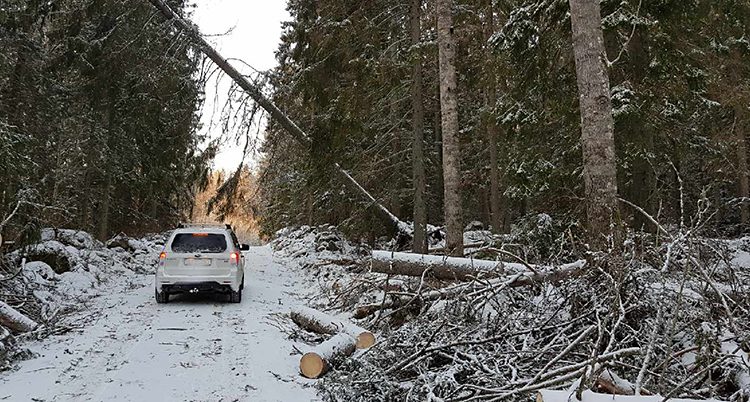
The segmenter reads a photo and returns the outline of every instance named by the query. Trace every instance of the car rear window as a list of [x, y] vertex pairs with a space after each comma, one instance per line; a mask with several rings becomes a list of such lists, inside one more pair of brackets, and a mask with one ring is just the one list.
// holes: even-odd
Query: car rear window
[[176, 235], [171, 245], [172, 251], [179, 253], [220, 253], [225, 251], [227, 247], [226, 237], [222, 234], [196, 233], [182, 233]]

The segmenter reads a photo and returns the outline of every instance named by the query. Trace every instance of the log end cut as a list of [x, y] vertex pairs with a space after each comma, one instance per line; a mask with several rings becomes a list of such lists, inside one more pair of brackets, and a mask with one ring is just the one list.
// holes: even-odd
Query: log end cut
[[356, 340], [356, 349], [366, 349], [372, 347], [375, 343], [375, 335], [368, 331], [364, 331], [357, 335]]
[[303, 376], [310, 379], [316, 379], [320, 377], [325, 373], [326, 369], [326, 363], [324, 359], [317, 353], [313, 352], [309, 352], [304, 354], [300, 361], [300, 371]]

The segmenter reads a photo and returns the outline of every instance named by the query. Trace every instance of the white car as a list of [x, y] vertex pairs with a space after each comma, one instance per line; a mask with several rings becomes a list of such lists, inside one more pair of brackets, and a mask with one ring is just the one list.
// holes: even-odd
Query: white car
[[167, 303], [171, 294], [184, 293], [219, 292], [228, 294], [231, 302], [240, 304], [244, 285], [245, 258], [242, 252], [249, 249], [248, 245], [240, 244], [230, 225], [208, 225], [196, 224], [186, 225], [182, 224], [171, 234], [160, 255], [155, 277], [155, 296], [157, 303]]

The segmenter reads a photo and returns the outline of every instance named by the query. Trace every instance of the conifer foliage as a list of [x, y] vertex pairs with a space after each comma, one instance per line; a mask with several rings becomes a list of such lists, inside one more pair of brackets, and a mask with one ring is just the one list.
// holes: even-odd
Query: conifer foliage
[[[207, 161], [212, 157], [212, 149], [202, 153], [198, 147], [202, 140], [197, 133], [198, 113], [202, 97], [199, 73], [202, 56], [169, 25], [161, 23], [150, 4], [137, 0], [6, 0], [0, 6], [0, 177], [3, 183], [0, 198], [0, 214], [7, 217], [21, 201], [21, 206], [12, 221], [13, 231], [20, 232], [42, 225], [85, 229], [103, 239], [120, 231], [136, 232], [161, 229], [165, 224], [176, 222], [190, 207], [194, 186], [205, 174]], [[186, 2], [175, 0], [170, 4], [182, 14], [186, 9]]]
[[[264, 144], [265, 158], [260, 176], [260, 224], [267, 234], [289, 224], [333, 223], [357, 234], [373, 237], [387, 233], [324, 167], [334, 157], [395, 214], [405, 220], [422, 221], [414, 195], [423, 182], [415, 166], [424, 165], [427, 222], [445, 225], [445, 195], [459, 194], [463, 225], [476, 220], [491, 224], [497, 233], [527, 214], [543, 212], [606, 235], [610, 225], [626, 225], [636, 229], [655, 229], [639, 208], [667, 224], [691, 216], [707, 200], [718, 212], [712, 224], [726, 234], [743, 231], [748, 220], [747, 149], [745, 144], [750, 56], [747, 34], [750, 24], [750, 6], [745, 2], [730, 0], [657, 1], [602, 1], [600, 5], [603, 53], [598, 61], [609, 79], [611, 118], [604, 126], [613, 126], [614, 143], [585, 127], [583, 140], [570, 5], [578, 2], [539, 0], [450, 0], [455, 53], [459, 182], [444, 175], [444, 127], [441, 109], [437, 0], [420, 1], [420, 35], [414, 35], [414, 4], [405, 0], [342, 1], [332, 0], [292, 0], [287, 4], [292, 20], [287, 23], [277, 55], [280, 64], [271, 77], [274, 101], [312, 134], [312, 152], [293, 143], [272, 123]], [[606, 183], [594, 183], [588, 161], [606, 156]], [[608, 155], [600, 155], [585, 144], [586, 137], [605, 141]], [[605, 193], [600, 206], [592, 206], [591, 194]], [[415, 146], [415, 130], [419, 130], [423, 147]], [[415, 110], [424, 124], [414, 126]], [[417, 96], [423, 108], [413, 106]]]

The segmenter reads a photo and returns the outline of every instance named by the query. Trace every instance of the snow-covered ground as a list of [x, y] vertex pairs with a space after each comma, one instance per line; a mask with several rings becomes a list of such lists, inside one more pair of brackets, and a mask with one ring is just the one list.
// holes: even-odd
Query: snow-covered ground
[[157, 305], [153, 299], [152, 275], [138, 275], [123, 279], [124, 286], [109, 294], [93, 299], [91, 308], [79, 318], [86, 324], [82, 332], [53, 337], [28, 346], [37, 357], [20, 363], [18, 370], [0, 374], [0, 400], [17, 401], [208, 401], [301, 401], [316, 400], [315, 382], [303, 379], [298, 373], [298, 361], [293, 343], [282, 330], [288, 318], [282, 317], [306, 290], [305, 286], [286, 265], [274, 262], [271, 247], [252, 248], [247, 254], [248, 267], [242, 304], [228, 304], [220, 297], [175, 297], [169, 304]]

